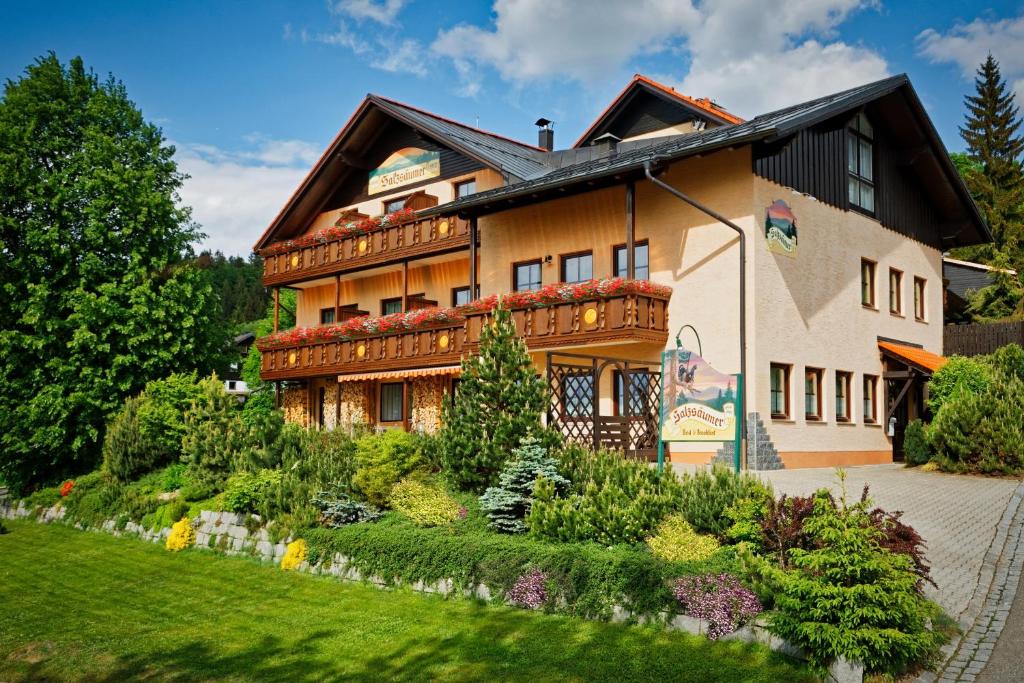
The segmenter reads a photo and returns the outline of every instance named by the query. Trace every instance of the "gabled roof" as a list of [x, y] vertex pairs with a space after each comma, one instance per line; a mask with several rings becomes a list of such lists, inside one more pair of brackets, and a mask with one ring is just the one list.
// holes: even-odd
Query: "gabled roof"
[[624, 110], [635, 96], [641, 92], [646, 92], [675, 104], [702, 118], [708, 119], [720, 125], [741, 123], [743, 119], [730, 113], [707, 98], [693, 98], [678, 92], [672, 88], [639, 74], [635, 74], [633, 78], [579, 138], [572, 147], [580, 147], [586, 144], [597, 134], [607, 129]]
[[499, 172], [511, 182], [538, 176], [549, 170], [541, 160], [547, 152], [541, 148], [462, 124], [447, 118], [374, 94], [368, 94], [291, 196], [254, 246], [254, 251], [264, 247], [296, 213], [313, 214], [319, 209], [320, 202], [333, 192], [334, 183], [360, 154], [348, 149], [364, 124], [372, 128], [379, 127], [379, 117], [384, 116], [401, 122], [444, 145]]

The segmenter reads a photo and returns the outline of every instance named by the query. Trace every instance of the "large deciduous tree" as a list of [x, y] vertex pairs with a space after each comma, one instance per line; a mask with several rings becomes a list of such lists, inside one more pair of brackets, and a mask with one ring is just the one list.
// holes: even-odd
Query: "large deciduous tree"
[[191, 243], [202, 236], [176, 195], [184, 179], [159, 128], [146, 122], [121, 83], [111, 78], [101, 82], [77, 57], [65, 66], [52, 53], [30, 66], [19, 81], [7, 81], [0, 105], [0, 449], [0, 478], [18, 489], [90, 467], [97, 461], [106, 417], [149, 380], [179, 370], [208, 371], [224, 348], [224, 329], [214, 324], [220, 307], [206, 274], [190, 263]]

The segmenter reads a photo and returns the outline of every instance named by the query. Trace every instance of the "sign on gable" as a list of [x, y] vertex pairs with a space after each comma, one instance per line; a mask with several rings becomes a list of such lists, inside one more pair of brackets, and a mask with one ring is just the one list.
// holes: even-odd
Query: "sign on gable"
[[392, 190], [396, 188], [440, 176], [440, 152], [411, 147], [407, 147], [397, 151], [389, 156], [379, 167], [369, 171], [368, 194], [376, 194]]

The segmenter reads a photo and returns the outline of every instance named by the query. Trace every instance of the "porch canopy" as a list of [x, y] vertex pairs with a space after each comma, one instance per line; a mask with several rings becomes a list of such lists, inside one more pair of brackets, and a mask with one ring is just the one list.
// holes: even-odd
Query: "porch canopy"
[[947, 363], [948, 359], [944, 356], [927, 351], [922, 348], [886, 341], [879, 340], [878, 345], [883, 356], [916, 370], [928, 377]]
[[461, 371], [461, 366], [448, 366], [387, 371], [357, 373], [338, 376], [338, 383], [358, 381], [383, 380], [397, 380], [421, 377], [459, 375]]

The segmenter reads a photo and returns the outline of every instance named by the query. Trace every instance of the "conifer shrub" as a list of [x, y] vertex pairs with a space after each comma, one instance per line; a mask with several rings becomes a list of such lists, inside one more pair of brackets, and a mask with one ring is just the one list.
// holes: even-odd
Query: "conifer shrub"
[[933, 454], [927, 440], [925, 427], [920, 420], [913, 420], [907, 425], [904, 435], [903, 448], [906, 461], [908, 465], [916, 466], [924, 464], [931, 460]]
[[755, 476], [747, 473], [738, 474], [726, 467], [716, 466], [710, 471], [700, 470], [692, 474], [685, 474], [679, 485], [679, 510], [697, 532], [713, 534], [724, 539], [731, 522], [725, 512], [743, 499], [762, 499], [771, 497], [771, 490]]
[[319, 524], [327, 528], [338, 528], [352, 524], [373, 521], [383, 516], [383, 512], [364, 503], [354, 500], [348, 495], [341, 491], [320, 491], [313, 497], [312, 502], [319, 512]]
[[712, 536], [697, 534], [686, 520], [680, 515], [670, 515], [662, 521], [657, 528], [655, 535], [646, 539], [646, 543], [654, 555], [671, 562], [699, 562], [707, 560], [717, 552], [720, 548], [718, 541]]
[[1001, 347], [991, 354], [985, 356], [985, 360], [993, 369], [997, 375], [1009, 375], [1024, 380], [1024, 347], [1018, 344], [1009, 344]]
[[992, 378], [992, 370], [990, 365], [980, 358], [959, 356], [954, 355], [950, 357], [947, 363], [933, 374], [928, 383], [928, 405], [933, 415], [937, 415], [945, 404], [953, 398], [968, 395], [978, 395], [987, 388]]
[[424, 463], [420, 441], [417, 435], [400, 430], [389, 430], [382, 433], [363, 436], [356, 441], [354, 453], [356, 468], [352, 478], [352, 484], [371, 504], [380, 507], [388, 507], [392, 490], [402, 478], [420, 469]]
[[562, 471], [572, 483], [567, 493], [562, 497], [552, 481], [540, 478], [534, 490], [534, 499], [527, 521], [530, 533], [535, 536], [563, 542], [594, 541], [603, 545], [638, 543], [650, 535], [661, 520], [678, 505], [680, 491], [679, 482], [671, 471], [659, 473], [645, 463], [626, 460], [620, 452], [591, 453], [582, 448], [570, 446], [561, 451]]
[[393, 508], [418, 526], [428, 527], [448, 525], [460, 517], [460, 505], [440, 487], [415, 479], [407, 479], [398, 483], [391, 492], [390, 499]]
[[962, 392], [946, 402], [939, 411], [927, 431], [928, 438], [937, 460], [943, 468], [955, 471], [976, 471], [986, 473], [1012, 473], [1020, 470], [1024, 461], [1024, 381], [1009, 373], [1001, 373], [979, 393]]
[[482, 328], [478, 354], [463, 357], [461, 379], [454, 399], [447, 398], [444, 404], [442, 426], [438, 436], [439, 458], [447, 475], [459, 489], [479, 493], [496, 483], [503, 466], [523, 439], [532, 435], [547, 440], [552, 437], [542, 428], [541, 417], [546, 407], [547, 393], [543, 380], [538, 376], [522, 339], [517, 335], [510, 311], [499, 305]]
[[185, 429], [182, 441], [182, 460], [188, 465], [190, 477], [197, 483], [219, 489], [234, 470], [238, 456], [245, 451], [247, 440], [247, 431], [240, 419], [237, 399], [226, 393], [221, 382], [214, 376], [200, 381], [201, 393], [185, 414]]
[[175, 463], [165, 468], [161, 475], [160, 484], [161, 490], [165, 492], [172, 492], [183, 488], [188, 483], [187, 468], [183, 463]]
[[123, 482], [130, 481], [154, 468], [158, 460], [156, 451], [143, 435], [139, 418], [139, 413], [142, 400], [138, 397], [129, 397], [124, 402], [123, 406], [108, 423], [102, 448], [103, 458], [103, 469], [116, 479]]
[[489, 487], [480, 498], [480, 508], [489, 518], [491, 528], [503, 533], [524, 533], [528, 530], [525, 521], [533, 501], [534, 489], [538, 478], [543, 478], [555, 486], [556, 492], [563, 491], [568, 487], [569, 481], [559, 473], [559, 461], [549, 455], [539, 438], [528, 436], [523, 440], [522, 445], [513, 450], [512, 459], [505, 464], [499, 477], [497, 486]]
[[154, 465], [159, 466], [175, 461], [180, 456], [185, 428], [184, 416], [194, 402], [200, 398], [202, 390], [197, 380], [196, 372], [190, 373], [173, 373], [164, 378], [148, 382], [139, 396], [140, 401], [138, 413], [139, 426], [141, 435], [151, 450], [155, 460]]
[[283, 474], [280, 470], [263, 469], [254, 473], [246, 472], [237, 472], [228, 478], [223, 497], [224, 505], [227, 510], [238, 513], [253, 513], [258, 512], [267, 513], [270, 501], [276, 490], [281, 485]]

